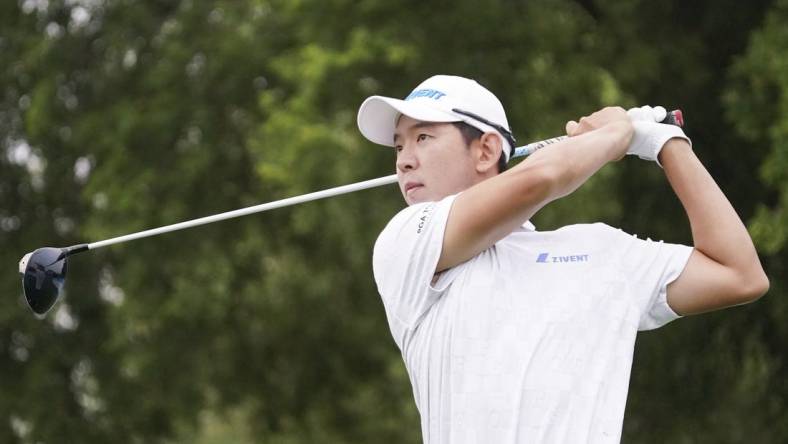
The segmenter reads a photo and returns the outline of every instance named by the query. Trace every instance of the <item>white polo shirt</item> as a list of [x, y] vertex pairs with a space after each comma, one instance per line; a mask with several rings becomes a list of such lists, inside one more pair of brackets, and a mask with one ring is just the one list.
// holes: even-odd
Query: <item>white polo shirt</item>
[[620, 441], [636, 331], [656, 328], [678, 317], [666, 303], [666, 286], [682, 272], [693, 248], [686, 246], [641, 240], [604, 224], [571, 225], [555, 231], [539, 232], [526, 225], [473, 258], [434, 277], [434, 271], [441, 252], [445, 224], [455, 195], [438, 202], [417, 204], [404, 209], [392, 219], [376, 241], [373, 257], [374, 274], [394, 340], [402, 353], [410, 377], [426, 443], [616, 443]]

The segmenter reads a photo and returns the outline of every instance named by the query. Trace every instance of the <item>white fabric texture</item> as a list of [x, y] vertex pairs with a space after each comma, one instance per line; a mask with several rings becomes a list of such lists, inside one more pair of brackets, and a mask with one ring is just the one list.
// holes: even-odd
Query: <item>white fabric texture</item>
[[633, 121], [634, 133], [627, 151], [627, 155], [635, 155], [644, 160], [648, 160], [656, 162], [661, 167], [662, 165], [658, 162], [658, 157], [661, 150], [668, 141], [673, 138], [685, 139], [691, 146], [691, 140], [686, 136], [681, 128], [675, 125], [643, 121]]
[[540, 233], [525, 225], [475, 257], [434, 277], [433, 273], [441, 251], [445, 225], [455, 195], [441, 201], [410, 206], [397, 214], [380, 234], [373, 253], [373, 270], [394, 340], [402, 352], [421, 419], [424, 443], [619, 443], [637, 330], [654, 329], [678, 317], [666, 303], [666, 286], [681, 273], [693, 248], [640, 239], [603, 224], [575, 225]]

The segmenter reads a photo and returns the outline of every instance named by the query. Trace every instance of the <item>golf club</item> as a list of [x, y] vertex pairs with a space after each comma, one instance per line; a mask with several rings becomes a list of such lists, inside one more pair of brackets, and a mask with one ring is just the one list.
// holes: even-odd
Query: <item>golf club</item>
[[[22, 278], [23, 290], [27, 303], [34, 313], [41, 315], [47, 313], [56, 302], [64, 286], [67, 269], [67, 257], [78, 253], [124, 242], [238, 217], [274, 209], [390, 184], [397, 182], [397, 174], [387, 176], [319, 191], [187, 221], [87, 244], [80, 244], [64, 248], [42, 247], [24, 255], [19, 263], [19, 271]], [[560, 136], [515, 148], [511, 157], [524, 157], [548, 145], [562, 141], [569, 136]], [[684, 126], [683, 115], [679, 109], [669, 112], [663, 123]]]

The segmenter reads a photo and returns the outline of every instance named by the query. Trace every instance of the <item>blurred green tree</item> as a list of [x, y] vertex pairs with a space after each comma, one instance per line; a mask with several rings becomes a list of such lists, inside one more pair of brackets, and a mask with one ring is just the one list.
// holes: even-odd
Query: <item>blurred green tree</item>
[[[565, 121], [610, 104], [662, 103], [684, 109], [697, 151], [752, 228], [772, 276], [772, 296], [750, 307], [684, 320], [639, 339], [624, 433], [624, 442], [740, 442], [746, 437], [765, 442], [785, 441], [785, 380], [786, 303], [779, 300], [785, 286], [785, 104], [785, 39], [786, 2], [644, 2], [539, 1], [441, 2], [233, 0], [165, 2], [25, 0], [0, 4], [0, 130], [5, 154], [0, 160], [0, 252], [9, 268], [27, 251], [41, 244], [67, 246], [390, 173], [392, 154], [362, 140], [355, 127], [355, 111], [366, 95], [405, 95], [419, 80], [439, 72], [474, 77], [501, 96], [518, 139], [523, 142], [560, 134]], [[45, 320], [35, 320], [23, 306], [17, 275], [8, 273], [0, 282], [7, 303], [0, 306], [0, 442], [420, 442], [420, 428], [407, 376], [389, 332], [371, 275], [371, 248], [378, 232], [403, 204], [394, 187], [363, 192], [118, 246], [73, 258], [66, 298]], [[575, 194], [544, 209], [535, 219], [542, 230], [594, 219], [673, 242], [690, 242], [684, 216], [657, 168], [631, 159], [606, 168]]]

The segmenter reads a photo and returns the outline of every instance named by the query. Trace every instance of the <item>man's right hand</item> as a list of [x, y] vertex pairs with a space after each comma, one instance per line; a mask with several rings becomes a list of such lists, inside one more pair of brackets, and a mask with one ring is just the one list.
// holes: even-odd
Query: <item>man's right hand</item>
[[613, 146], [612, 160], [619, 160], [626, 154], [634, 133], [632, 121], [626, 111], [620, 107], [606, 107], [588, 116], [581, 117], [578, 121], [569, 121], [566, 125], [566, 131], [568, 136], [573, 137], [610, 125], [616, 126], [620, 127], [621, 143]]

